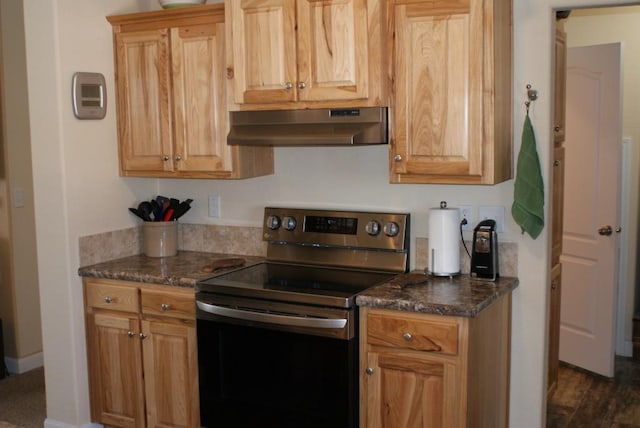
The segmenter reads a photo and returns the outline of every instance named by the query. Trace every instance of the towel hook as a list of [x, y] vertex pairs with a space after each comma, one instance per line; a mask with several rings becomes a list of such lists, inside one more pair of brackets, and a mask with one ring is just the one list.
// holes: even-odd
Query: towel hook
[[538, 91], [532, 88], [531, 84], [527, 84], [526, 86], [527, 92], [527, 97], [528, 99], [525, 103], [527, 115], [529, 112], [529, 107], [532, 101], [533, 101], [537, 100], [538, 96]]

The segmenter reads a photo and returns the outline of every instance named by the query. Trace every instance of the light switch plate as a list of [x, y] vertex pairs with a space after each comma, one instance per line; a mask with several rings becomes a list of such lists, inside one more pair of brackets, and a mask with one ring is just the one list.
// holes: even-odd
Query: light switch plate
[[478, 206], [478, 216], [480, 221], [488, 219], [492, 219], [496, 221], [496, 231], [500, 233], [504, 232], [505, 210], [505, 206]]
[[219, 195], [210, 195], [209, 198], [208, 209], [209, 207], [209, 214], [208, 212], [209, 217], [218, 218], [220, 218], [221, 214], [221, 209], [220, 205], [221, 201]]

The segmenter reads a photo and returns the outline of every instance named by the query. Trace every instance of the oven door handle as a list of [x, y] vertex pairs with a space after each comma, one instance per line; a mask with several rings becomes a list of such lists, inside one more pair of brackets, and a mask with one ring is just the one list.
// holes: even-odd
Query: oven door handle
[[344, 328], [348, 319], [335, 319], [313, 318], [293, 316], [256, 312], [230, 308], [226, 307], [209, 304], [201, 301], [196, 302], [198, 308], [205, 312], [221, 316], [243, 320], [261, 322], [290, 326], [306, 327], [328, 329], [337, 329]]

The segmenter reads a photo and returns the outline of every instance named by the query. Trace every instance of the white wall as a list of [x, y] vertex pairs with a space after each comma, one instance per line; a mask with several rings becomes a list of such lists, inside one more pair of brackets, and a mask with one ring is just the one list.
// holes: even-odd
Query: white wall
[[[160, 193], [181, 198], [195, 198], [194, 209], [187, 214], [184, 222], [209, 223], [215, 221], [206, 216], [208, 194], [219, 194], [222, 198], [222, 218], [215, 222], [227, 224], [259, 224], [263, 207], [268, 204], [280, 204], [402, 209], [413, 213], [413, 236], [427, 236], [427, 210], [445, 199], [451, 204], [502, 205], [508, 210], [512, 201], [513, 182], [487, 187], [388, 184], [387, 148], [383, 147], [344, 148], [284, 148], [276, 150], [276, 175], [243, 181], [123, 179], [117, 176], [116, 127], [113, 106], [113, 67], [110, 29], [104, 15], [157, 8], [155, 1], [51, 0], [24, 0], [31, 120], [39, 269], [46, 373], [48, 424], [81, 425], [89, 421], [81, 283], [76, 273], [78, 266], [78, 237], [104, 231], [129, 227], [136, 223], [126, 209], [136, 202]], [[513, 319], [511, 391], [511, 425], [521, 427], [536, 427], [544, 424], [546, 347], [545, 343], [549, 246], [549, 228], [535, 241], [522, 234], [507, 215], [506, 231], [500, 239], [518, 242], [520, 287], [513, 294]], [[552, 80], [553, 7], [595, 5], [596, 1], [558, 0], [514, 0], [514, 106], [515, 154], [519, 148], [521, 127], [524, 117], [525, 85], [531, 83], [541, 96], [531, 107], [531, 116], [537, 135], [547, 189], [550, 185]], [[104, 72], [111, 104], [106, 118], [101, 121], [78, 121], [72, 117], [69, 89], [72, 72], [81, 70]], [[599, 4], [615, 2], [600, 0]]]

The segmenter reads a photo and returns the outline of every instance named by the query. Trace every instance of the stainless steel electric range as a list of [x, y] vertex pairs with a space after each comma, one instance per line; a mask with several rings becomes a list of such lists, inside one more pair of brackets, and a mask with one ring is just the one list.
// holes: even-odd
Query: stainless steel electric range
[[267, 243], [266, 262], [230, 272], [199, 282], [196, 295], [201, 424], [206, 427], [278, 428], [309, 427], [356, 428], [358, 424], [358, 315], [354, 297], [366, 289], [387, 281], [399, 273], [407, 271], [409, 264], [409, 214], [284, 208], [264, 208], [263, 238]]

